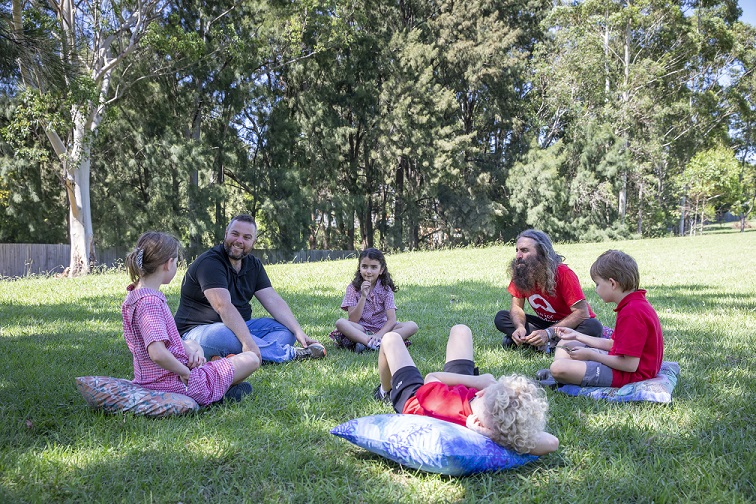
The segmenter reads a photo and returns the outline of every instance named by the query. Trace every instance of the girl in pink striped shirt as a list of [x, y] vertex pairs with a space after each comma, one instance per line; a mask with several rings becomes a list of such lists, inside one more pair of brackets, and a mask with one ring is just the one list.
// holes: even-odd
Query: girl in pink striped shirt
[[348, 286], [342, 302], [342, 309], [348, 312], [348, 317], [339, 319], [336, 323], [336, 330], [330, 335], [336, 344], [360, 353], [367, 349], [377, 350], [384, 334], [390, 331], [400, 334], [407, 345], [409, 344], [408, 338], [417, 332], [419, 326], [413, 321], [397, 322], [394, 295], [396, 288], [387, 267], [384, 255], [379, 249], [367, 248], [359, 255], [359, 266], [352, 281]]
[[206, 361], [202, 348], [194, 342], [184, 341], [179, 336], [175, 322], [160, 286], [171, 282], [176, 273], [179, 247], [178, 240], [170, 235], [158, 232], [148, 232], [141, 235], [135, 249], [127, 257], [125, 262], [132, 281], [127, 288], [128, 293], [122, 307], [124, 337], [133, 356], [134, 376], [133, 383], [154, 390], [180, 393], [191, 397], [202, 406], [224, 399], [239, 400], [251, 391], [251, 385], [243, 381], [260, 366], [260, 361], [254, 352], [245, 352], [226, 359], [210, 362]]

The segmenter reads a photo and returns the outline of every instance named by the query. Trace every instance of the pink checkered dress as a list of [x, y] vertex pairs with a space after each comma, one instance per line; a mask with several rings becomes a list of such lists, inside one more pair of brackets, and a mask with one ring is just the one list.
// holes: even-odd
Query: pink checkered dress
[[[392, 290], [384, 285], [378, 280], [365, 302], [362, 316], [359, 321], [360, 325], [367, 330], [375, 333], [383, 327], [387, 320], [386, 310], [391, 309], [397, 310], [394, 298], [394, 294]], [[358, 304], [360, 297], [360, 291], [354, 288], [352, 284], [349, 284], [342, 302], [341, 308], [345, 310]]]
[[233, 379], [234, 369], [229, 359], [220, 359], [191, 370], [188, 386], [184, 385], [179, 376], [158, 366], [150, 359], [147, 349], [150, 343], [162, 341], [166, 347], [182, 364], [187, 365], [188, 359], [165, 297], [162, 292], [144, 288], [134, 290], [131, 285], [127, 288], [128, 294], [122, 306], [124, 337], [133, 356], [134, 377], [133, 383], [153, 390], [173, 392], [187, 395], [203, 406], [221, 399], [230, 386]]

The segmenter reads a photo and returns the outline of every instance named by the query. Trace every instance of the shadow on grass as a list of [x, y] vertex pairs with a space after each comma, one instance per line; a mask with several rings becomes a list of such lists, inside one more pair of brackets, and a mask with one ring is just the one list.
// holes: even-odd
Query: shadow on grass
[[[145, 500], [150, 485], [164, 485], [168, 476], [173, 490], [159, 492], [160, 500], [217, 500], [264, 491], [267, 500], [308, 500], [308, 491], [322, 487], [321, 500], [344, 500], [344, 496], [386, 496], [386, 500], [397, 500], [400, 495], [417, 496], [405, 488], [405, 476], [416, 474], [363, 451], [345, 450], [345, 442], [328, 434], [330, 428], [353, 417], [392, 412], [369, 396], [378, 379], [375, 353], [358, 355], [337, 349], [324, 337], [343, 313], [339, 308], [343, 293], [327, 289], [316, 293], [281, 292], [299, 319], [329, 347], [326, 360], [265, 366], [250, 378], [255, 395], [239, 405], [206, 411], [194, 416], [161, 421], [128, 416], [106, 416], [90, 411], [77, 391], [73, 378], [87, 374], [133, 377], [131, 356], [121, 334], [120, 295], [93, 295], [67, 302], [36, 305], [4, 305], [0, 349], [6, 363], [0, 386], [0, 444], [6, 447], [5, 466], [17, 471], [30, 470], [17, 487], [4, 487], [6, 500], [91, 500], [88, 483], [101, 490], [114, 488], [130, 500]], [[692, 470], [702, 467], [698, 459], [686, 468], [686, 450], [695, 445], [702, 459], [717, 466], [712, 485], [719, 488], [728, 473], [719, 463], [731, 457], [737, 440], [753, 441], [752, 419], [756, 387], [753, 372], [752, 341], [732, 341], [713, 323], [708, 324], [710, 335], [691, 330], [670, 315], [681, 314], [693, 319], [704, 311], [717, 311], [728, 317], [756, 306], [756, 294], [722, 296], [723, 291], [692, 283], [684, 286], [649, 286], [649, 296], [665, 325], [674, 326], [674, 338], [668, 341], [667, 360], [678, 360], [682, 369], [672, 408], [656, 405], [619, 405], [549, 393], [552, 419], [550, 430], [561, 438], [561, 451], [514, 471], [512, 481], [502, 481], [501, 475], [483, 475], [454, 482], [462, 497], [495, 480], [494, 492], [523, 483], [539, 489], [543, 470], [616, 462], [617, 470], [598, 471], [580, 483], [581, 489], [620, 487], [617, 500], [643, 499], [649, 493], [631, 488], [633, 470], [645, 475], [639, 484], [649, 489], [659, 484], [658, 499], [671, 501], [669, 490], [685, 494]], [[522, 372], [530, 375], [549, 360], [532, 352], [506, 352], [499, 347], [501, 336], [492, 324], [496, 311], [510, 307], [506, 288], [478, 280], [429, 286], [408, 283], [396, 294], [399, 320], [414, 320], [421, 326], [410, 352], [423, 373], [441, 368], [449, 328], [458, 322], [471, 326], [475, 337], [476, 359], [484, 372]], [[45, 449], [76, 453], [98, 452], [89, 463], [34, 461]], [[683, 424], [696, 415], [695, 428], [662, 434], [666, 420]], [[588, 296], [597, 313], [610, 314], [613, 306], [593, 303], [594, 293]], [[662, 423], [660, 428], [648, 430], [635, 416]], [[574, 495], [569, 477], [553, 483]], [[650, 479], [661, 474], [671, 481], [671, 489]], [[177, 292], [167, 296], [173, 311], [179, 302]], [[256, 317], [264, 313], [259, 305], [253, 309]], [[159, 449], [152, 448], [153, 441], [166, 444]], [[49, 475], [32, 474], [49, 469]], [[738, 437], [738, 429], [750, 429]]]

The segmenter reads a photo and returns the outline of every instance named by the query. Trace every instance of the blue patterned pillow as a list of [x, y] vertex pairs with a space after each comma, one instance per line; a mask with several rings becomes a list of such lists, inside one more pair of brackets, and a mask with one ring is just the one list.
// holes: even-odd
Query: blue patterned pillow
[[162, 417], [183, 414], [199, 410], [199, 405], [194, 399], [182, 394], [150, 390], [135, 384], [128, 380], [104, 376], [85, 376], [76, 378], [77, 387], [89, 406], [95, 409], [101, 409], [109, 413], [128, 412], [153, 417]]
[[672, 393], [677, 383], [680, 368], [677, 362], [663, 361], [659, 374], [655, 378], [628, 384], [620, 388], [612, 387], [581, 387], [577, 385], [562, 385], [557, 390], [572, 396], [584, 396], [596, 399], [603, 399], [616, 402], [643, 401], [662, 403], [670, 403], [672, 399]]
[[405, 466], [429, 472], [455, 476], [461, 476], [480, 472], [504, 470], [514, 468], [539, 458], [532, 455], [521, 455], [498, 445], [488, 438], [465, 427], [430, 417], [402, 414], [381, 414], [354, 419], [335, 427], [331, 433], [367, 450]]

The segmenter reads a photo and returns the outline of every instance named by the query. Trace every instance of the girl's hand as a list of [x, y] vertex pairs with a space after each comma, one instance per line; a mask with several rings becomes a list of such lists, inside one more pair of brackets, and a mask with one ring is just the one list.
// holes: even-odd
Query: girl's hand
[[364, 281], [361, 285], [361, 295], [366, 298], [369, 294], [371, 289], [371, 282], [369, 281]]
[[185, 386], [188, 386], [188, 382], [190, 377], [190, 373], [186, 373], [185, 375], [179, 375], [180, 379]]
[[187, 353], [188, 361], [187, 365], [189, 369], [192, 369], [203, 366], [207, 361], [204, 355], [204, 352], [201, 347], [199, 345], [190, 347], [190, 351]]
[[576, 340], [580, 333], [571, 328], [565, 327], [554, 327], [555, 333], [560, 339], [565, 340]]

